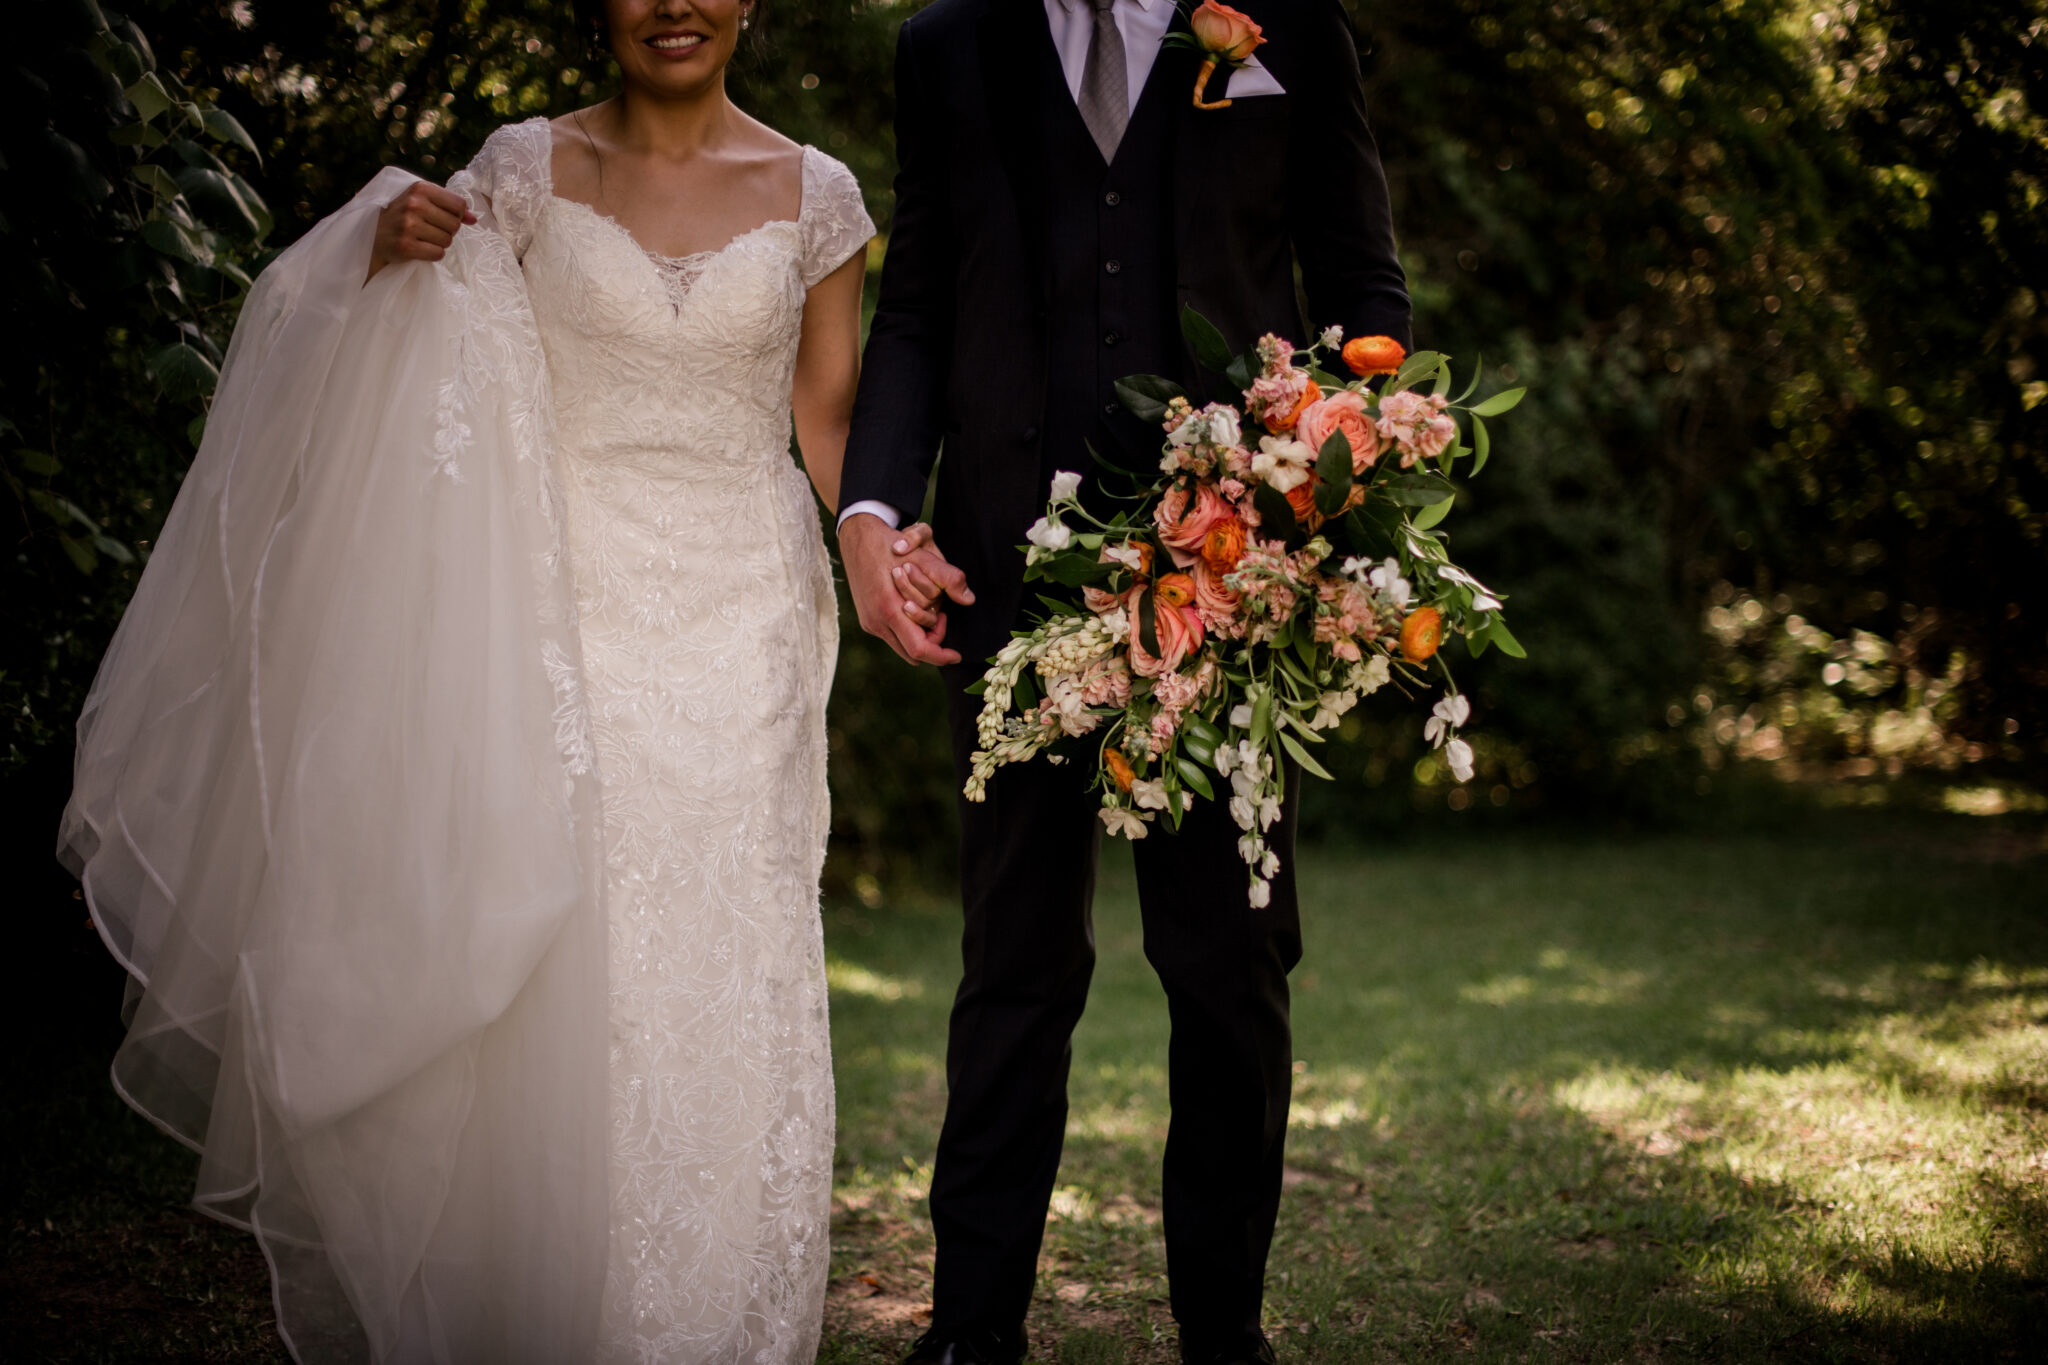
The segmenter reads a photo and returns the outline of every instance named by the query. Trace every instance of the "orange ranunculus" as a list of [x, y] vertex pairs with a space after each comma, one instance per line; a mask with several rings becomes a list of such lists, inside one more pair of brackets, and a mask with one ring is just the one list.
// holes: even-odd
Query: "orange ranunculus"
[[1131, 790], [1136, 777], [1135, 771], [1122, 753], [1115, 748], [1107, 748], [1103, 754], [1103, 764], [1120, 790], [1127, 793]]
[[1310, 479], [1293, 487], [1284, 495], [1302, 527], [1312, 535], [1323, 519], [1314, 502], [1314, 489], [1316, 480]]
[[1163, 575], [1156, 582], [1155, 591], [1163, 604], [1178, 608], [1192, 603], [1195, 596], [1195, 584], [1187, 574], [1176, 572]]
[[1205, 53], [1212, 57], [1231, 62], [1241, 62], [1264, 42], [1261, 26], [1239, 11], [1214, 0], [1205, 0], [1190, 16], [1189, 23], [1193, 35]]
[[1354, 337], [1342, 346], [1341, 356], [1346, 365], [1356, 374], [1362, 377], [1395, 374], [1406, 357], [1405, 348], [1391, 337], [1383, 336]]
[[1276, 418], [1269, 414], [1265, 424], [1276, 433], [1282, 433], [1293, 430], [1303, 413], [1323, 396], [1320, 387], [1311, 379], [1307, 383], [1302, 395], [1291, 411]]
[[1199, 554], [1204, 563], [1218, 576], [1234, 571], [1244, 552], [1247, 534], [1245, 525], [1239, 518], [1234, 516], [1214, 524], [1200, 546]]
[[1404, 621], [1400, 630], [1399, 643], [1403, 657], [1410, 663], [1424, 663], [1437, 652], [1442, 640], [1443, 628], [1441, 613], [1434, 607], [1425, 606], [1410, 614]]

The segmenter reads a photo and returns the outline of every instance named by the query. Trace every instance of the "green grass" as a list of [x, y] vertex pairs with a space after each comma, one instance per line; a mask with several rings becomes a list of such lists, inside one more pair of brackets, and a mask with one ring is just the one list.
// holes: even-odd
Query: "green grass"
[[[2048, 868], [2039, 827], [1848, 817], [1797, 832], [1612, 840], [1505, 835], [1304, 857], [1306, 958], [1294, 976], [1298, 1091], [1267, 1316], [1283, 1361], [1948, 1361], [2038, 1359], [2048, 1322]], [[0, 1294], [11, 1360], [278, 1360], [262, 1263], [244, 1238], [183, 1210], [191, 1159], [119, 1107], [103, 1085], [113, 1003], [104, 975], [4, 1065], [9, 1116]], [[957, 909], [941, 900], [827, 909], [841, 1123], [826, 1362], [893, 1361], [929, 1311], [928, 1167], [944, 1100], [942, 1032], [956, 969]], [[1165, 1127], [1165, 1006], [1141, 953], [1127, 855], [1110, 846], [1097, 912], [1101, 963], [1076, 1048], [1069, 1135], [1031, 1323], [1036, 1361], [1083, 1365], [1175, 1360], [1159, 1234], [1156, 1163]]]
[[[2048, 1338], [2048, 910], [2038, 835], [1988, 840], [1953, 819], [1929, 827], [1831, 823], [1825, 836], [1686, 836], [1627, 843], [1514, 837], [1306, 859], [1306, 957], [1295, 975], [1296, 1095], [1283, 1214], [1271, 1269], [1267, 1322], [1284, 1361], [2037, 1359]], [[829, 935], [840, 1080], [841, 1156], [828, 1361], [887, 1361], [928, 1308], [930, 1251], [925, 1191], [943, 1096], [940, 1040], [954, 971], [952, 911], [936, 906], [834, 914]], [[1143, 959], [1127, 859], [1112, 850], [1097, 913], [1101, 963], [1076, 1048], [1069, 1137], [1032, 1320], [1036, 1359], [1066, 1363], [1175, 1360], [1158, 1225], [1155, 1165], [1166, 1127], [1164, 1001]]]

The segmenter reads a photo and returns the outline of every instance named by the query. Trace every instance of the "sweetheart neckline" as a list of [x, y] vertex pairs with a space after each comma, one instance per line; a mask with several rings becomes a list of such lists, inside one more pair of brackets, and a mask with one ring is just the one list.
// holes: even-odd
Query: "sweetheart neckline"
[[722, 247], [675, 256], [654, 252], [639, 241], [625, 225], [612, 216], [585, 202], [564, 197], [550, 191], [548, 196], [551, 202], [584, 210], [589, 216], [613, 228], [644, 257], [657, 264], [682, 264], [715, 258], [729, 252], [743, 242], [776, 227], [800, 227], [800, 218], [779, 218], [767, 220], [732, 237]]

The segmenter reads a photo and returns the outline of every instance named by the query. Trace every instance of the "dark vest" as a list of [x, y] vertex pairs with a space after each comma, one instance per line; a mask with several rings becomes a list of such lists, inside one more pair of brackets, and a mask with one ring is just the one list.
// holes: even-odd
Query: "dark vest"
[[1161, 434], [1135, 421], [1114, 398], [1113, 382], [1134, 373], [1177, 374], [1186, 364], [1175, 313], [1176, 275], [1173, 241], [1174, 94], [1157, 63], [1110, 164], [1106, 165], [1068, 89], [1049, 37], [1042, 49], [1040, 82], [1047, 170], [1044, 255], [1048, 283], [1046, 417], [1041, 452], [1041, 496], [1054, 471], [1069, 469], [1093, 476], [1095, 468], [1083, 443], [1138, 469], [1155, 468]]

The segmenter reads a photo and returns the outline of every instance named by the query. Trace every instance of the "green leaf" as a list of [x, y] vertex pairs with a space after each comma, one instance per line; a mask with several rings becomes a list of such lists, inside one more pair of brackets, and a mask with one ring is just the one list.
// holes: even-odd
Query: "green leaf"
[[1147, 591], [1139, 594], [1138, 628], [1140, 644], [1157, 660], [1163, 652], [1160, 647], [1156, 627], [1154, 593]]
[[1318, 454], [1316, 470], [1320, 483], [1315, 492], [1315, 506], [1325, 517], [1334, 516], [1341, 510], [1350, 495], [1353, 482], [1351, 447], [1347, 436], [1341, 429], [1332, 431]]
[[[1312, 675], [1316, 665], [1317, 646], [1312, 629], [1297, 630], [1291, 643], [1295, 654], [1300, 660], [1303, 667]], [[1312, 676], [1305, 676], [1303, 681], [1312, 681]]]
[[212, 362], [201, 352], [187, 343], [179, 342], [163, 348], [152, 355], [148, 362], [148, 370], [168, 397], [177, 400], [206, 397], [212, 393], [219, 375]]
[[1473, 449], [1476, 461], [1470, 475], [1475, 477], [1485, 468], [1490, 452], [1490, 436], [1483, 421], [1476, 414], [1473, 418]]
[[1452, 400], [1454, 406], [1462, 405], [1476, 389], [1484, 374], [1483, 357], [1478, 357], [1475, 361], [1472, 377], [1465, 389], [1456, 399]]
[[1476, 659], [1483, 656], [1491, 644], [1490, 631], [1491, 621], [1497, 618], [1488, 615], [1482, 617], [1480, 626], [1466, 633], [1465, 637], [1467, 648], [1471, 656]]
[[1190, 305], [1184, 305], [1181, 316], [1181, 324], [1184, 337], [1194, 357], [1204, 368], [1221, 374], [1227, 370], [1233, 358], [1233, 353], [1220, 331]]
[[1381, 487], [1381, 495], [1388, 500], [1401, 505], [1421, 507], [1434, 505], [1452, 497], [1454, 491], [1439, 476], [1416, 473], [1408, 473], [1386, 480]]
[[1345, 387], [1345, 381], [1313, 364], [1309, 369], [1310, 377], [1326, 395]]
[[1280, 742], [1285, 750], [1305, 772], [1325, 780], [1332, 780], [1332, 774], [1314, 759], [1302, 745], [1290, 734], [1283, 730], [1279, 734]]
[[140, 234], [144, 242], [165, 255], [196, 264], [204, 264], [198, 249], [184, 227], [166, 218], [153, 218], [143, 224]]
[[1207, 775], [1202, 766], [1186, 757], [1176, 756], [1175, 767], [1183, 783], [1206, 799], [1214, 800], [1214, 791]]
[[146, 123], [136, 122], [113, 128], [108, 134], [109, 141], [116, 145], [139, 147], [151, 151], [164, 144], [167, 139], [164, 134]]
[[60, 544], [77, 569], [84, 574], [91, 574], [97, 566], [97, 558], [91, 545], [87, 540], [70, 536], [60, 536]]
[[1469, 409], [1475, 417], [1495, 416], [1506, 412], [1518, 405], [1526, 393], [1526, 386], [1501, 391]]
[[1255, 744], [1260, 743], [1272, 732], [1272, 716], [1273, 694], [1269, 687], [1262, 688], [1254, 705], [1251, 721], [1250, 732]]
[[1113, 387], [1118, 398], [1131, 413], [1141, 421], [1151, 424], [1163, 423], [1168, 403], [1175, 398], [1185, 397], [1185, 390], [1174, 381], [1158, 375], [1140, 374], [1116, 380]]
[[1293, 538], [1297, 530], [1296, 517], [1285, 496], [1267, 484], [1261, 483], [1255, 486], [1253, 498], [1255, 508], [1261, 519], [1260, 533], [1266, 538], [1287, 541]]
[[1115, 564], [1091, 561], [1084, 556], [1068, 553], [1061, 553], [1040, 561], [1031, 567], [1041, 576], [1068, 587], [1079, 587], [1106, 583], [1119, 566]]
[[179, 184], [167, 170], [157, 164], [145, 162], [133, 168], [132, 177], [160, 198], [176, 198], [181, 192]]
[[1437, 370], [1435, 380], [1431, 392], [1436, 395], [1444, 395], [1448, 393], [1452, 382], [1452, 375], [1450, 365], [1446, 362]]
[[1488, 630], [1489, 638], [1506, 655], [1518, 659], [1527, 658], [1525, 649], [1509, 629], [1498, 613], [1490, 613], [1491, 619]]
[[1414, 516], [1411, 523], [1417, 530], [1426, 530], [1434, 527], [1444, 520], [1454, 505], [1454, 498], [1448, 498], [1428, 506]]
[[123, 543], [103, 534], [97, 534], [92, 537], [92, 544], [99, 553], [119, 564], [126, 565], [132, 564], [135, 560], [133, 552]]
[[259, 166], [262, 162], [261, 154], [250, 135], [232, 115], [223, 110], [215, 108], [205, 110], [202, 120], [204, 131], [217, 141], [241, 147], [256, 159]]
[[1182, 726], [1183, 734], [1207, 744], [1212, 750], [1223, 742], [1224, 733], [1210, 721], [1199, 714], [1189, 714], [1184, 718]]
[[1224, 372], [1225, 378], [1234, 389], [1242, 391], [1250, 387], [1253, 376], [1253, 359], [1244, 354], [1240, 354], [1231, 360]]
[[1012, 688], [1013, 708], [1019, 712], [1035, 704], [1038, 699], [1037, 689], [1031, 669], [1025, 668], [1019, 672]]
[[195, 451], [202, 443], [206, 424], [206, 417], [203, 413], [194, 417], [188, 425], [186, 434]]
[[152, 122], [158, 115], [175, 108], [175, 102], [166, 91], [162, 83], [154, 72], [149, 72], [126, 87], [124, 93], [136, 109], [141, 121]]
[[1418, 351], [1407, 357], [1385, 391], [1394, 392], [1407, 388], [1429, 375], [1446, 359], [1443, 353], [1432, 351]]
[[19, 449], [14, 452], [15, 460], [31, 473], [45, 477], [52, 477], [61, 471], [61, 464], [51, 455], [40, 451], [25, 449]]
[[217, 171], [202, 167], [186, 167], [175, 176], [174, 186], [183, 191], [192, 205], [216, 226], [229, 227], [238, 232], [259, 238], [266, 233], [270, 225], [270, 214], [254, 191]]
[[967, 694], [979, 696], [986, 693], [988, 686], [987, 680], [985, 676], [962, 690]]

